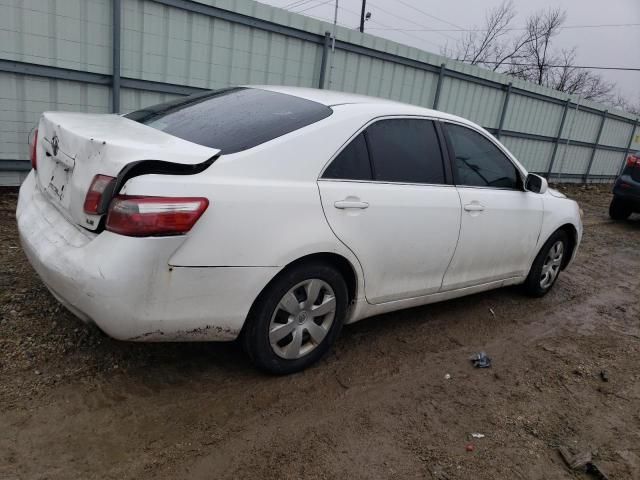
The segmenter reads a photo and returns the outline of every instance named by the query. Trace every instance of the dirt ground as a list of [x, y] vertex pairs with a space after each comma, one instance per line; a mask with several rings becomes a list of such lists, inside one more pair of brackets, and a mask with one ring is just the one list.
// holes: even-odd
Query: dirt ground
[[[640, 471], [640, 215], [620, 224], [608, 220], [609, 185], [563, 188], [579, 201], [586, 214], [584, 240], [576, 262], [563, 273], [553, 291], [542, 299], [526, 298], [514, 287], [438, 304], [380, 316], [345, 328], [332, 354], [314, 368], [290, 377], [271, 377], [255, 372], [236, 344], [137, 344], [114, 341], [73, 317], [52, 298], [26, 261], [19, 246], [14, 219], [16, 191], [0, 190], [0, 478], [97, 479], [240, 478], [279, 479], [317, 478], [538, 479], [592, 478], [585, 474], [568, 471], [557, 451], [562, 444], [576, 452], [588, 450], [611, 479], [639, 479]], [[490, 369], [473, 369], [468, 357], [483, 349], [494, 361]], [[477, 440], [469, 435], [478, 432], [486, 436]]]

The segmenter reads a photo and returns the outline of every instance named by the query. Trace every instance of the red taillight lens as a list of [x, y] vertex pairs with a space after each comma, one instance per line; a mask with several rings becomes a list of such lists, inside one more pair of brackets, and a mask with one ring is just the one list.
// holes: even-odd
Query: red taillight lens
[[627, 158], [627, 167], [631, 167], [640, 166], [640, 157], [633, 155], [629, 155]]
[[100, 215], [106, 212], [109, 201], [115, 185], [115, 178], [110, 176], [98, 174], [93, 179], [85, 198], [83, 209], [85, 213], [93, 215]]
[[35, 128], [32, 137], [29, 142], [29, 150], [31, 165], [34, 170], [38, 169], [37, 168], [37, 159], [36, 154], [38, 135], [38, 130], [39, 129]]
[[208, 207], [209, 203], [206, 198], [125, 196], [116, 196], [110, 205], [106, 223], [106, 230], [128, 236], [159, 236], [183, 234], [189, 231]]

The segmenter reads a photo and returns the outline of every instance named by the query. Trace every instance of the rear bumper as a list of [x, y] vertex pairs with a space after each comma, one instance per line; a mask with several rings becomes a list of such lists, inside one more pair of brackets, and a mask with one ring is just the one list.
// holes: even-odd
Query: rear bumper
[[640, 210], [640, 182], [635, 180], [629, 175], [622, 175], [615, 182], [613, 190], [613, 194], [617, 197], [623, 199], [631, 204], [636, 210]]
[[98, 235], [87, 232], [68, 221], [36, 188], [33, 171], [21, 186], [17, 212], [18, 227], [23, 248], [28, 259], [45, 284], [58, 300], [82, 320], [94, 323], [107, 334], [120, 340], [151, 341], [166, 341], [233, 340], [240, 332], [252, 303], [262, 289], [278, 271], [277, 267], [216, 267], [194, 268], [169, 267], [168, 260], [184, 241], [184, 237], [146, 238], [123, 237], [106, 231]]

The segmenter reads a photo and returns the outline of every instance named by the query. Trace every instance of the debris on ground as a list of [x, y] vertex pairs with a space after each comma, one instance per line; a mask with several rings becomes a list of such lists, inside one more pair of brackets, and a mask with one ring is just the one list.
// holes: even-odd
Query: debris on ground
[[494, 319], [496, 318], [496, 316], [495, 311], [491, 308], [489, 308], [489, 311]]
[[471, 452], [474, 451], [474, 444], [470, 443], [465, 446], [467, 452]]
[[603, 382], [608, 382], [609, 380], [608, 372], [606, 370], [602, 370], [600, 373], [600, 376]]
[[485, 435], [481, 433], [471, 433], [471, 437], [474, 438], [479, 438], [477, 439], [485, 438]]
[[481, 352], [473, 355], [470, 359], [475, 368], [487, 368], [491, 367], [491, 358], [487, 356], [485, 352]]
[[444, 377], [445, 379], [446, 380], [450, 380], [451, 378], [451, 376], [448, 372], [447, 375], [446, 373]]
[[593, 461], [591, 452], [583, 452], [573, 455], [570, 452], [567, 447], [561, 446], [558, 449], [563, 459], [569, 468], [572, 470], [584, 472], [590, 474], [595, 478], [601, 480], [609, 480], [609, 478]]

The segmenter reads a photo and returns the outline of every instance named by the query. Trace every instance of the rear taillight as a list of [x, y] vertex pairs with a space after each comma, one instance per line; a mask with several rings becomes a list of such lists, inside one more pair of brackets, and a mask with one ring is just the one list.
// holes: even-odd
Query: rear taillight
[[33, 132], [32, 136], [29, 141], [29, 153], [30, 157], [31, 165], [34, 170], [37, 170], [37, 159], [36, 155], [38, 135], [38, 130], [36, 127]]
[[106, 212], [115, 184], [116, 179], [110, 176], [98, 174], [94, 176], [92, 182], [86, 195], [83, 208], [85, 213], [93, 215], [100, 215]]
[[186, 233], [190, 230], [210, 204], [206, 198], [172, 197], [121, 196], [116, 196], [110, 204], [106, 224], [106, 230], [128, 236], [154, 236], [177, 235]]
[[627, 158], [627, 164], [626, 162], [627, 167], [636, 167], [636, 166], [640, 167], [640, 157], [633, 155], [629, 155]]

